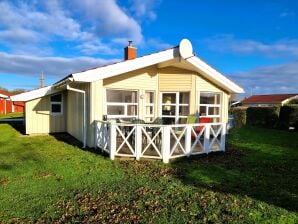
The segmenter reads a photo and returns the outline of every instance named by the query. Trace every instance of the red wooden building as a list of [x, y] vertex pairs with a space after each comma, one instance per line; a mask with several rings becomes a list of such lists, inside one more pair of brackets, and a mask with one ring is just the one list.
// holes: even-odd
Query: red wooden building
[[10, 100], [10, 96], [13, 95], [9, 92], [4, 90], [0, 90], [0, 114], [5, 114], [13, 112], [24, 112], [24, 102], [20, 102], [16, 101], [17, 102], [13, 102]]

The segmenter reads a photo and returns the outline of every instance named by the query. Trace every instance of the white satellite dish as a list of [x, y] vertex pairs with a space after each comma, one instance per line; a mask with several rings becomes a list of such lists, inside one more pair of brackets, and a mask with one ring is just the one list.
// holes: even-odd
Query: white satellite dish
[[182, 39], [180, 42], [179, 46], [179, 50], [180, 56], [184, 59], [188, 58], [193, 56], [193, 50], [191, 42], [187, 39]]

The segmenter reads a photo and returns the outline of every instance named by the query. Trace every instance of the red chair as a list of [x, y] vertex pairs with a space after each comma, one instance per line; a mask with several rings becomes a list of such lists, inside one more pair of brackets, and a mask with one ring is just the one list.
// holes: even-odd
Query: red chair
[[[212, 119], [208, 117], [200, 117], [199, 120], [198, 124], [199, 123], [211, 123], [212, 121]], [[196, 131], [198, 133], [200, 133], [202, 130], [204, 126], [197, 126]]]

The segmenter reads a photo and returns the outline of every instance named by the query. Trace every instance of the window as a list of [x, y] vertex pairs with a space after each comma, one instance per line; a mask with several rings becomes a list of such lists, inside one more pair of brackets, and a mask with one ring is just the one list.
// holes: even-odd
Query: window
[[213, 122], [219, 122], [220, 118], [220, 113], [221, 103], [220, 98], [221, 100], [221, 95], [220, 93], [208, 92], [202, 92], [200, 93], [200, 97], [199, 112], [201, 117], [208, 117], [213, 118]]
[[138, 114], [137, 91], [123, 90], [117, 90], [108, 89], [106, 90], [107, 108], [107, 112], [108, 118], [128, 118], [137, 117]]
[[162, 109], [162, 117], [164, 118], [165, 122], [170, 124], [175, 123], [185, 123], [186, 119], [189, 114], [189, 109], [190, 93], [188, 92], [177, 92], [173, 93], [162, 93], [162, 105], [161, 103]]
[[145, 121], [148, 122], [153, 121], [155, 108], [154, 107], [154, 100], [155, 102], [154, 98], [155, 96], [154, 91], [145, 91], [145, 105], [144, 103], [145, 111]]
[[58, 95], [54, 95], [50, 97], [51, 105], [51, 114], [55, 115], [59, 115], [63, 113], [62, 100], [62, 94], [56, 94]]

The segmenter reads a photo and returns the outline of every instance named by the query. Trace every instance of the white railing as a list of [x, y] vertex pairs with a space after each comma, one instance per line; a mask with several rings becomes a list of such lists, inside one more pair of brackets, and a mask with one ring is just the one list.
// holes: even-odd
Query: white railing
[[161, 159], [164, 163], [168, 163], [170, 159], [184, 156], [188, 156], [200, 154], [207, 154], [216, 151], [225, 151], [226, 124], [222, 123], [211, 123], [168, 125], [142, 124], [134, 124], [118, 123], [102, 121], [96, 121], [95, 130], [95, 146], [105, 152], [109, 154], [112, 161], [116, 156], [123, 157], [132, 157], [138, 160], [141, 158], [148, 158]]

